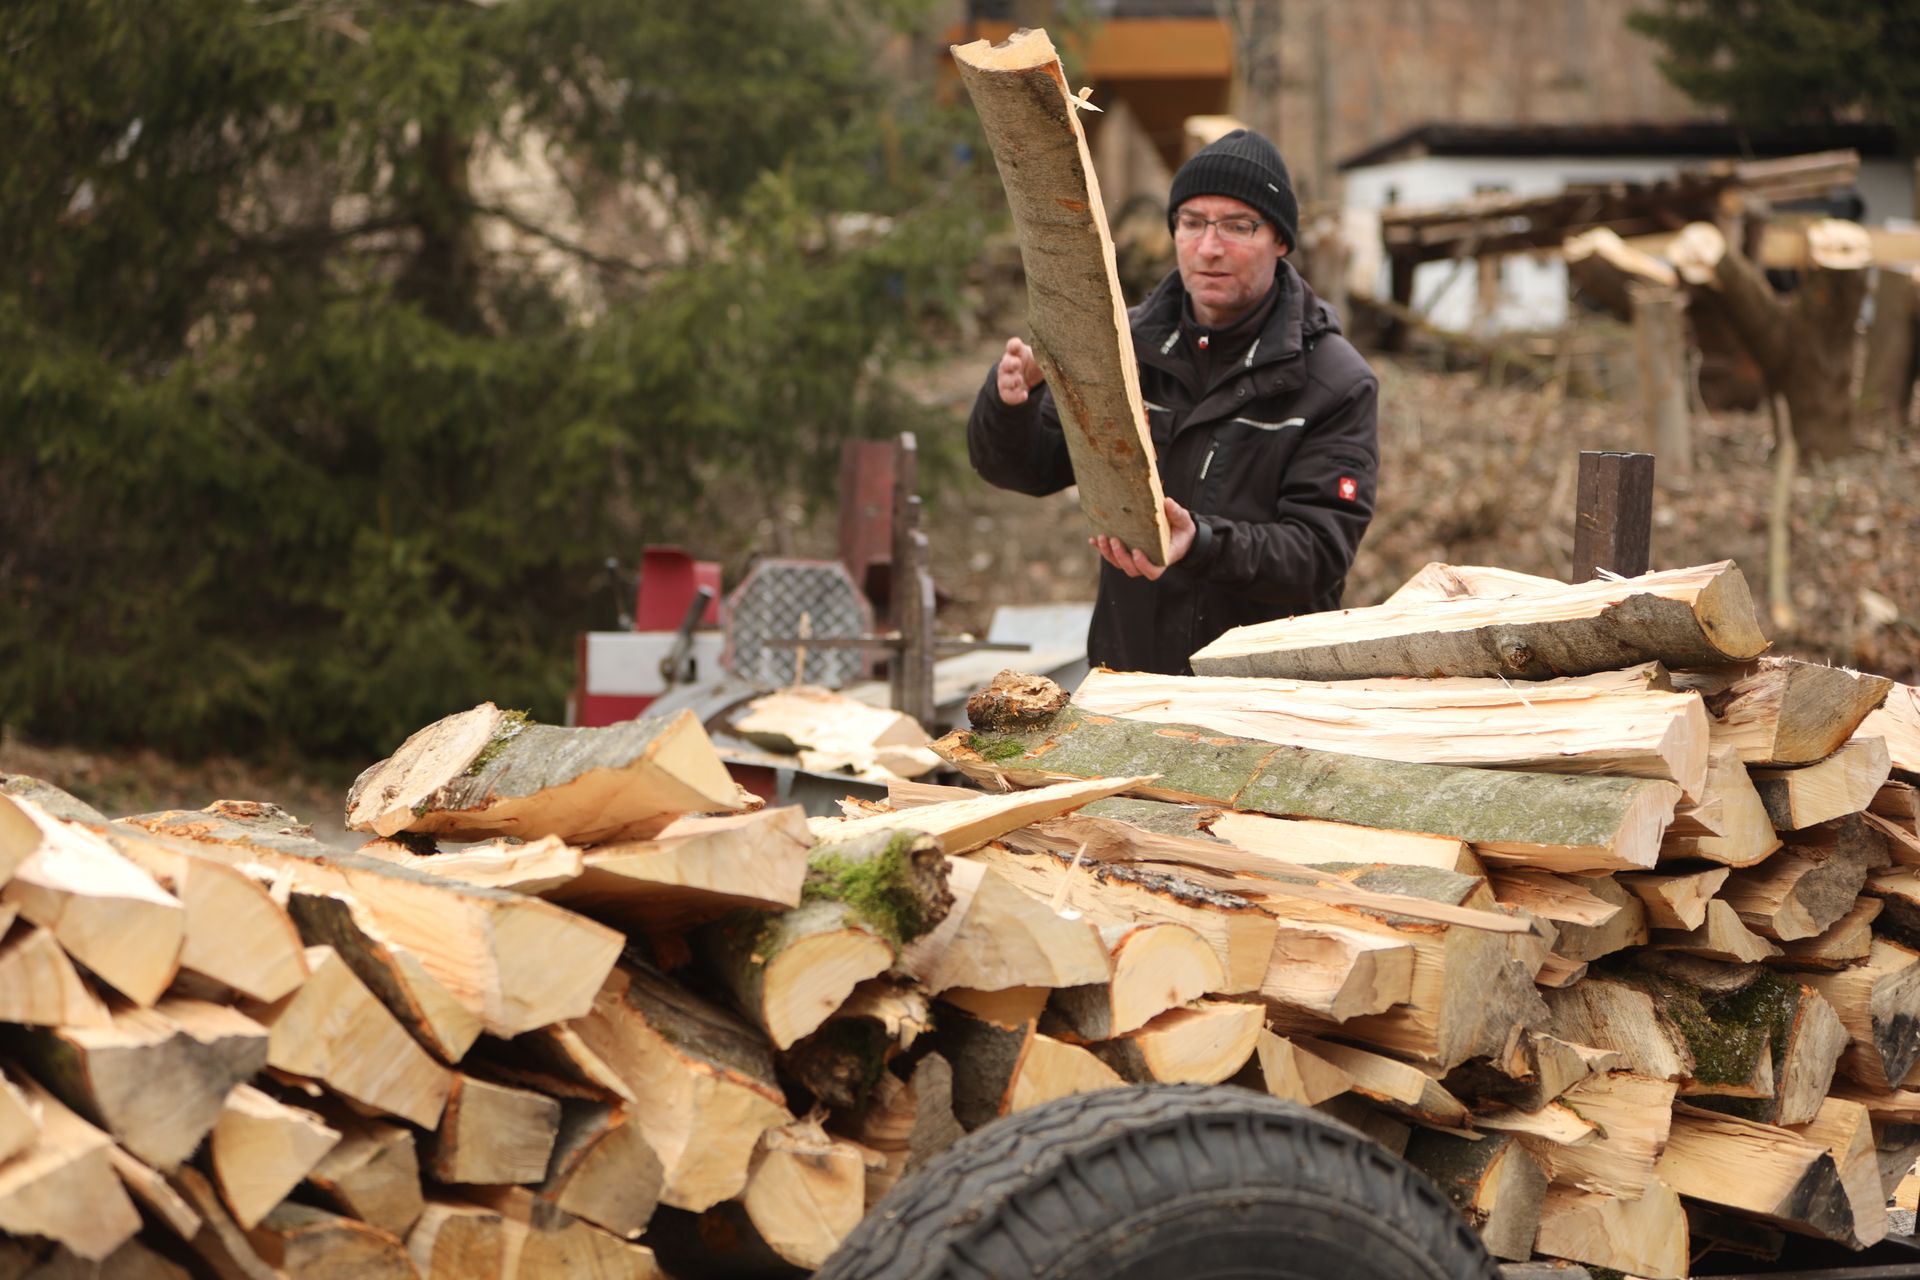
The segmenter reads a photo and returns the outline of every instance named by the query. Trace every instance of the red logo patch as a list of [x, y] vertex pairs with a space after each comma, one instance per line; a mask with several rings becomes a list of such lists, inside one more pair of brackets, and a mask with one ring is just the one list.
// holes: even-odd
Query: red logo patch
[[1356, 501], [1358, 489], [1356, 480], [1349, 476], [1341, 476], [1338, 481], [1337, 489], [1339, 498], [1348, 501]]

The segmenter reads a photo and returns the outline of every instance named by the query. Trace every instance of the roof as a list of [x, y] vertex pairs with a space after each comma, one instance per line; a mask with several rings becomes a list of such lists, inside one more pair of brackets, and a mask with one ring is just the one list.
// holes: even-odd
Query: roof
[[1698, 121], [1677, 123], [1634, 122], [1585, 124], [1490, 124], [1431, 122], [1408, 129], [1340, 162], [1338, 169], [1346, 171], [1426, 156], [1677, 156], [1728, 155], [1752, 158], [1851, 148], [1865, 157], [1899, 156], [1894, 130], [1887, 126], [1854, 124], [1812, 126], [1746, 127], [1726, 122]]

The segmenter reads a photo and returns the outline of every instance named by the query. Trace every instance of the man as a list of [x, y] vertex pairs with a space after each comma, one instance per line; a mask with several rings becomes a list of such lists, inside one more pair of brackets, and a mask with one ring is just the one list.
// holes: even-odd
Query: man
[[[1178, 267], [1129, 318], [1171, 531], [1167, 566], [1153, 566], [1143, 552], [1103, 535], [1089, 540], [1104, 562], [1087, 646], [1091, 661], [1118, 669], [1185, 674], [1191, 654], [1233, 626], [1339, 607], [1346, 573], [1373, 511], [1377, 470], [1376, 377], [1340, 331], [1332, 309], [1320, 302], [1285, 258], [1297, 241], [1297, 204], [1282, 157], [1264, 136], [1236, 129], [1187, 160], [1173, 180], [1169, 203]], [[969, 451], [977, 472], [998, 486], [1041, 497], [1074, 483], [1056, 408], [1028, 344], [1012, 338], [977, 399], [968, 424]]]

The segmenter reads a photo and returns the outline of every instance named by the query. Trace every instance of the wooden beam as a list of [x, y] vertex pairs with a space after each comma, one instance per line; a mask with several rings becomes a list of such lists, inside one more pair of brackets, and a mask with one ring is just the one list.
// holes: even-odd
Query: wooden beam
[[1652, 454], [1584, 451], [1580, 454], [1577, 489], [1574, 556], [1571, 580], [1578, 585], [1600, 576], [1602, 571], [1622, 577], [1635, 577], [1645, 573], [1649, 563], [1654, 471], [1654, 458]]

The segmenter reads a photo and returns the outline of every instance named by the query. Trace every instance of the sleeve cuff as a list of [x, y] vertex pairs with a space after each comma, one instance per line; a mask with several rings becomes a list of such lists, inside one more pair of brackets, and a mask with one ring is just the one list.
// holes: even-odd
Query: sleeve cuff
[[1204, 569], [1218, 552], [1219, 538], [1214, 528], [1207, 518], [1196, 514], [1193, 518], [1196, 526], [1194, 540], [1181, 562], [1183, 567], [1196, 572]]

